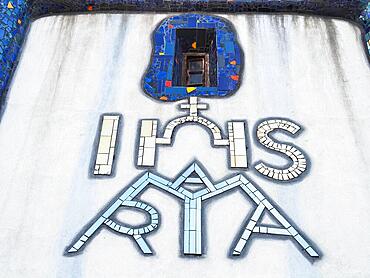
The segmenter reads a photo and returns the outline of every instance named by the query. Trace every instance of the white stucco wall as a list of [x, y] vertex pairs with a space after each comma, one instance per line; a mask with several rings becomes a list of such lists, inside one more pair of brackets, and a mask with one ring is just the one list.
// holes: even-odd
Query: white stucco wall
[[[166, 14], [99, 15], [44, 17], [33, 23], [9, 95], [6, 108], [0, 123], [0, 267], [2, 277], [280, 277], [370, 277], [370, 236], [370, 148], [368, 143], [370, 134], [370, 73], [358, 27], [344, 21], [289, 15], [238, 15], [225, 17], [234, 24], [245, 56], [244, 76], [241, 88], [234, 96], [224, 99], [201, 99], [211, 107], [202, 113], [225, 129], [225, 122], [232, 119], [246, 119], [249, 126], [250, 164], [262, 160], [274, 165], [284, 165], [287, 161], [260, 148], [254, 140], [253, 128], [259, 120], [269, 117], [283, 117], [293, 120], [305, 129], [296, 139], [280, 134], [275, 137], [293, 143], [308, 153], [311, 165], [309, 174], [299, 181], [291, 184], [277, 184], [263, 178], [252, 168], [245, 173], [270, 196], [319, 249], [324, 256], [312, 264], [290, 240], [254, 239], [245, 257], [234, 260], [227, 257], [231, 244], [254, 206], [238, 192], [209, 202], [205, 210], [206, 254], [201, 258], [180, 258], [180, 205], [174, 198], [152, 189], [141, 198], [155, 206], [163, 217], [159, 231], [147, 238], [157, 255], [150, 257], [142, 257], [130, 238], [116, 235], [104, 228], [79, 257], [64, 257], [63, 252], [80, 230], [127, 185], [142, 172], [134, 166], [138, 124], [139, 119], [158, 118], [163, 123], [179, 115], [176, 103], [158, 103], [143, 94], [140, 83], [151, 55], [151, 33]], [[172, 179], [196, 158], [216, 181], [236, 172], [227, 169], [227, 150], [210, 147], [208, 133], [195, 126], [187, 126], [179, 130], [173, 148], [160, 147], [156, 171]], [[108, 179], [92, 179], [87, 176], [100, 114], [117, 112], [123, 115], [120, 149], [116, 161], [116, 176]]]

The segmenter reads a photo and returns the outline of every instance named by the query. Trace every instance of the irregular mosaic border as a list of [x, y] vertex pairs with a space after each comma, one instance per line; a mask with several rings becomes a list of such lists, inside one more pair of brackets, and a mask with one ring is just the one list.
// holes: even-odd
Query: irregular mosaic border
[[[226, 20], [217, 16], [201, 14], [194, 14], [189, 13], [174, 16], [164, 19], [156, 29], [152, 36], [153, 48], [152, 59], [143, 80], [143, 88], [146, 93], [152, 97], [164, 101], [174, 101], [187, 98], [193, 96], [227, 96], [233, 94], [239, 87], [240, 83], [241, 63], [242, 52], [238, 42], [232, 25]], [[176, 85], [174, 81], [174, 73], [176, 65], [176, 30], [181, 28], [214, 29], [217, 37], [215, 48], [213, 49], [217, 56], [217, 62], [209, 68], [217, 68], [216, 85], [208, 87], [197, 87]]]
[[15, 69], [18, 63], [19, 55], [31, 21], [36, 18], [57, 14], [76, 13], [84, 13], [118, 11], [119, 12], [131, 11], [142, 12], [199, 12], [222, 13], [234, 13], [259, 12], [266, 13], [270, 12], [289, 13], [307, 14], [334, 17], [350, 20], [361, 25], [363, 29], [363, 35], [365, 50], [367, 45], [369, 57], [370, 59], [370, 4], [368, 0], [347, 0], [325, 1], [321, 3], [312, 0], [298, 1], [272, 1], [264, 0], [236, 1], [222, 0], [224, 1], [208, 0], [168, 1], [162, 0], [27, 0], [0, 0], [0, 97], [1, 103], [3, 103]]

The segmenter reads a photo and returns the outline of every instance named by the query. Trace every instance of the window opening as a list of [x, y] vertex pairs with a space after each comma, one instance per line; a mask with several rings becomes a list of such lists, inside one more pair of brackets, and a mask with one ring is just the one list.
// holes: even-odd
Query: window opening
[[176, 51], [174, 64], [173, 81], [173, 86], [211, 87], [217, 87], [217, 54], [215, 30], [213, 29], [176, 29]]
[[208, 55], [203, 53], [196, 55], [190, 53], [185, 55], [185, 59], [186, 63], [184, 63], [185, 67], [183, 77], [186, 79], [181, 82], [187, 86], [196, 86], [209, 87], [209, 75], [208, 68], [209, 70], [208, 59]]

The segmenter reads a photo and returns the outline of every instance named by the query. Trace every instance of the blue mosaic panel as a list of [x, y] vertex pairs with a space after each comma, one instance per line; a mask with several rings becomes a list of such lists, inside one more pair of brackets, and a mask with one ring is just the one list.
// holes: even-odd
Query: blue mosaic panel
[[360, 19], [364, 27], [365, 36], [364, 39], [368, 49], [370, 56], [370, 2], [366, 1], [362, 1], [364, 2], [364, 9], [360, 16]]
[[26, 0], [16, 0], [12, 1], [2, 0], [0, 3], [0, 100], [5, 93], [9, 84], [13, 70], [16, 65], [18, 57], [27, 28], [29, 20], [27, 4]]
[[[183, 14], [165, 19], [156, 30], [153, 35], [153, 40], [154, 48], [152, 60], [149, 68], [144, 78], [143, 88], [151, 97], [165, 101], [174, 101], [192, 96], [225, 96], [234, 92], [239, 87], [239, 79], [241, 59], [240, 48], [236, 40], [236, 36], [229, 23], [222, 19], [217, 17], [201, 14]], [[215, 87], [185, 87], [173, 86], [173, 76], [175, 56], [176, 34], [177, 29], [190, 29], [214, 29], [216, 34], [217, 62], [217, 80]]]

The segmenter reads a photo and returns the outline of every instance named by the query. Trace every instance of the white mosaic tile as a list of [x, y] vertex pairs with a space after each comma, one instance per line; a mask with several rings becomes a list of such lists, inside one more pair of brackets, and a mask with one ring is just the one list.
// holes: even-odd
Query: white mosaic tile
[[98, 148], [95, 161], [94, 171], [94, 175], [111, 175], [113, 166], [115, 152], [116, 150], [116, 144], [118, 131], [118, 127], [120, 119], [120, 115], [103, 115], [101, 127], [100, 132]]

